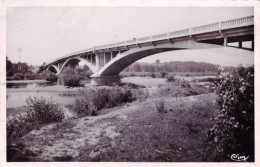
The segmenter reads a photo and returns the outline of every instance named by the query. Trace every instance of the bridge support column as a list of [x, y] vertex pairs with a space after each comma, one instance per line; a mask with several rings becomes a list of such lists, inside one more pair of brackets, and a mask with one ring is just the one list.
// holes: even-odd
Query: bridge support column
[[226, 48], [227, 44], [227, 38], [225, 36], [224, 41], [224, 45]]
[[95, 55], [96, 59], [96, 69], [99, 70], [100, 68], [100, 58], [98, 54]]
[[93, 76], [95, 77], [91, 77], [91, 85], [98, 86], [106, 85], [108, 86], [112, 86], [113, 84], [117, 84], [121, 83], [121, 80], [119, 76]]
[[242, 48], [242, 41], [239, 41], [239, 48]]

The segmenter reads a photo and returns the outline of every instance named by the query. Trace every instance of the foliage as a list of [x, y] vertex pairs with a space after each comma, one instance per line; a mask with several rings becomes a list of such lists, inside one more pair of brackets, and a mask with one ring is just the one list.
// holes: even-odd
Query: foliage
[[25, 101], [27, 102], [26, 113], [12, 115], [12, 116], [8, 117], [7, 122], [7, 140], [8, 144], [20, 138], [25, 134], [36, 128], [39, 128], [40, 125], [48, 123], [59, 122], [64, 118], [64, 114], [62, 108], [51, 100], [48, 100], [42, 97], [30, 97]]
[[175, 97], [188, 96], [195, 95], [212, 93], [213, 92], [209, 87], [205, 87], [204, 85], [191, 84], [187, 81], [180, 80], [176, 80], [172, 82], [168, 82], [165, 84], [161, 85], [157, 92], [153, 95], [156, 96], [161, 96], [168, 97], [166, 96]]
[[77, 70], [71, 67], [67, 67], [63, 70], [62, 74], [62, 78], [64, 82], [65, 85], [71, 87], [76, 87], [80, 86], [80, 81], [82, 80], [82, 76], [77, 72]]
[[163, 117], [166, 112], [165, 108], [165, 104], [164, 99], [160, 99], [159, 101], [155, 103], [156, 108], [158, 113], [160, 114], [161, 119], [163, 119]]
[[52, 72], [49, 71], [45, 72], [45, 78], [44, 76], [45, 80], [50, 81], [57, 81], [58, 77]]
[[164, 72], [160, 72], [162, 78], [163, 78], [169, 73], [162, 71]]
[[21, 73], [16, 73], [12, 78], [11, 76], [11, 80], [23, 80], [24, 79], [24, 75]]
[[144, 101], [150, 96], [149, 91], [148, 89], [132, 89], [132, 91], [131, 89], [132, 95], [134, 99], [135, 100], [139, 100], [140, 102]]
[[44, 71], [45, 69], [45, 63], [44, 63], [40, 66], [39, 67], [39, 68], [37, 72], [37, 74], [38, 74]]
[[85, 94], [84, 98], [80, 100], [76, 100], [75, 104], [74, 105], [74, 109], [78, 115], [78, 116], [97, 115], [97, 111], [102, 109], [105, 108], [110, 108], [121, 105], [125, 103], [131, 102], [135, 100], [138, 96], [140, 99], [141, 95], [140, 97], [136, 91], [135, 96], [129, 88], [114, 87], [112, 88], [105, 88], [93, 90], [85, 90]]
[[137, 72], [141, 72], [142, 71], [141, 66], [139, 63], [136, 63], [134, 67], [135, 71]]
[[35, 113], [37, 119], [40, 124], [50, 123], [55, 122], [61, 122], [64, 117], [63, 109], [57, 104], [55, 103], [50, 99], [48, 100], [42, 97], [38, 98], [39, 97], [29, 97], [26, 101], [28, 106], [32, 107], [31, 108]]
[[155, 75], [155, 73], [151, 73], [151, 77], [153, 78], [157, 77]]
[[213, 127], [208, 131], [208, 136], [210, 140], [215, 144], [216, 148], [216, 152], [219, 157], [231, 156], [231, 154], [237, 153], [241, 155], [249, 155], [250, 162], [254, 160], [254, 67], [244, 67], [240, 66], [237, 70], [237, 75], [231, 76], [229, 75], [221, 79], [219, 83], [217, 83], [217, 88], [216, 92], [218, 96], [217, 102], [218, 106], [218, 115], [217, 120]]
[[174, 76], [170, 75], [172, 76], [168, 76], [167, 79], [168, 82], [174, 82], [175, 80]]
[[[160, 63], [159, 59], [158, 61], [157, 59], [155, 63], [134, 63], [126, 68], [124, 71], [133, 72], [153, 72], [157, 71], [172, 72], [218, 72], [218, 70], [219, 66], [214, 64], [207, 63], [201, 62], [188, 61], [184, 62], [179, 61]], [[228, 66], [227, 68], [224, 69], [228, 69]]]

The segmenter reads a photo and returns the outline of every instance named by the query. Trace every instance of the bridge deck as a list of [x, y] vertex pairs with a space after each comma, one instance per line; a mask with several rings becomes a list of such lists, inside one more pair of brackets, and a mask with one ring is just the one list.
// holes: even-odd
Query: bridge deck
[[[216, 32], [217, 34], [221, 34], [222, 31], [244, 27], [248, 27], [254, 25], [254, 16], [248, 16], [246, 17], [214, 23], [201, 26], [193, 27], [186, 29], [170, 32], [144, 37], [134, 39], [106, 45], [97, 46], [69, 54], [59, 58], [47, 64], [46, 66], [50, 65], [58, 61], [69, 58], [75, 56], [87, 54], [93, 54], [94, 52], [103, 51], [101, 52], [115, 50], [126, 49], [130, 47], [136, 46], [147, 43], [151, 44], [154, 43], [162, 41], [173, 41], [177, 39], [190, 38], [204, 34]], [[207, 40], [204, 35], [205, 40]]]

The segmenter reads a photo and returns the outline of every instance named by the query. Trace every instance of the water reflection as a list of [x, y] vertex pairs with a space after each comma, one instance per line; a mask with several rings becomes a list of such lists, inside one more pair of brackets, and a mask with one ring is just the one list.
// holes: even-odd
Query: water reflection
[[7, 82], [7, 88], [23, 88], [38, 87], [53, 86], [57, 85], [57, 82], [40, 82], [34, 81], [36, 82]]

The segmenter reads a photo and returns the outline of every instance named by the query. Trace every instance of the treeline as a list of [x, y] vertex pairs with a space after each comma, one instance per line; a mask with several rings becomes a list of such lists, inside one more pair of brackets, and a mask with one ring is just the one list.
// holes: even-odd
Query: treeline
[[[26, 63], [22, 63], [20, 62], [16, 63], [12, 63], [7, 57], [6, 59], [6, 72], [7, 80], [28, 80], [43, 79], [49, 81], [56, 81], [58, 78], [55, 74], [50, 71], [46, 71], [44, 66], [45, 62], [44, 64], [38, 67], [30, 66]], [[80, 81], [90, 79], [90, 76], [92, 73], [86, 65], [81, 67], [76, 68], [66, 67], [63, 71], [61, 77], [60, 75], [60, 80], [64, 81], [65, 85], [70, 86], [78, 86], [80, 85]]]
[[[19, 63], [12, 63], [7, 57], [6, 59], [6, 72], [7, 80], [27, 80], [42, 79], [40, 75], [36, 75], [43, 71], [43, 69], [44, 68], [38, 68], [40, 69], [36, 72], [35, 73], [35, 68], [32, 66], [30, 66], [26, 63], [17, 62]], [[42, 71], [40, 71], [41, 69]]]
[[171, 62], [160, 63], [158, 60], [154, 63], [135, 63], [131, 65], [124, 70], [124, 72], [162, 72], [160, 71], [169, 72], [218, 72], [220, 66], [218, 65], [202, 62], [197, 62], [191, 61], [183, 62], [179, 61]]

